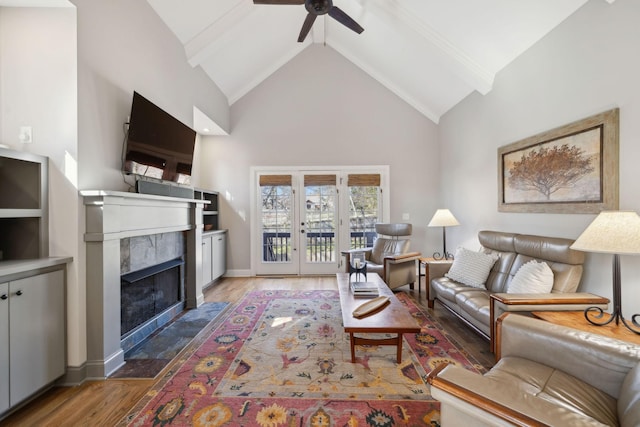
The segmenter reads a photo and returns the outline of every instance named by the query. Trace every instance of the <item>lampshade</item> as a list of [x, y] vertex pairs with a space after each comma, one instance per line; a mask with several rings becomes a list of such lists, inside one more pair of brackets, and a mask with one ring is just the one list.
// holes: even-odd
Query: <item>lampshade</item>
[[460, 224], [450, 211], [449, 209], [438, 209], [435, 213], [428, 225], [428, 227], [441, 227], [456, 226]]
[[636, 212], [630, 211], [605, 211], [600, 213], [571, 246], [572, 249], [588, 252], [622, 254], [640, 254], [640, 217]]

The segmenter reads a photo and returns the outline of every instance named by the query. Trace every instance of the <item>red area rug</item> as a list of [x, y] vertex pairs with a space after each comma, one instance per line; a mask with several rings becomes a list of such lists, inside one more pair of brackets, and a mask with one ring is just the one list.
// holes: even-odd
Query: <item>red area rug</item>
[[214, 321], [207, 334], [192, 342], [171, 371], [161, 379], [123, 421], [126, 426], [254, 426], [267, 427], [290, 426], [358, 426], [439, 425], [439, 404], [430, 395], [425, 379], [432, 368], [444, 360], [477, 372], [483, 372], [483, 368], [452, 339], [437, 321], [421, 310], [407, 294], [401, 292], [396, 295], [418, 321], [422, 328], [421, 333], [404, 335], [402, 363], [396, 364], [395, 347], [356, 347], [356, 363], [350, 363], [349, 337], [342, 329], [338, 291], [250, 291], [224, 318]]

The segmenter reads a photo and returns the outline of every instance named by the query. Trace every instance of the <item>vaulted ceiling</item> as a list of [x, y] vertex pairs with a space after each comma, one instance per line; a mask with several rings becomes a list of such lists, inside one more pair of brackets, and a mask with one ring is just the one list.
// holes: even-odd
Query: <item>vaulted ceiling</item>
[[[354, 19], [366, 30], [358, 35], [327, 15], [319, 16], [304, 43], [298, 43], [297, 38], [307, 13], [304, 5], [255, 5], [252, 0], [146, 0], [183, 44], [188, 62], [194, 67], [200, 66], [233, 104], [311, 44], [320, 43], [332, 48], [437, 124], [441, 116], [474, 91], [485, 94], [491, 91], [496, 74], [589, 0], [333, 0], [334, 4]], [[0, 6], [50, 6], [59, 3], [68, 4], [67, 0], [0, 0]]]
[[304, 43], [298, 43], [297, 38], [307, 13], [304, 5], [255, 5], [252, 0], [146, 0], [183, 44], [189, 64], [202, 67], [233, 104], [312, 43], [321, 43], [332, 48], [437, 124], [442, 115], [475, 90], [484, 95], [490, 91], [497, 73], [583, 5], [587, 0], [335, 0], [335, 4], [366, 29], [362, 34], [355, 33], [327, 15], [319, 16]]

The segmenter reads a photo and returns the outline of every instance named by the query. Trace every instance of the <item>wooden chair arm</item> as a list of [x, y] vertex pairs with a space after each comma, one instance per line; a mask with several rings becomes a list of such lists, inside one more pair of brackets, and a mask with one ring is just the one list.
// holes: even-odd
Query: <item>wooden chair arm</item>
[[540, 294], [519, 294], [497, 293], [491, 295], [490, 298], [498, 302], [508, 306], [529, 305], [546, 305], [569, 304], [608, 304], [610, 299], [589, 293], [570, 293], [562, 294], [558, 293]]
[[417, 252], [408, 252], [408, 253], [396, 255], [389, 255], [384, 257], [384, 261], [394, 264], [395, 263], [399, 263], [403, 262], [414, 261], [421, 257], [421, 253]]
[[[490, 348], [492, 352], [495, 352], [496, 319], [504, 312], [512, 312], [551, 311], [582, 310], [589, 306], [599, 306], [604, 309], [608, 307], [609, 299], [594, 294], [586, 293], [559, 293], [537, 294], [520, 294], [496, 293], [490, 295]], [[496, 307], [501, 304], [501, 309]]]

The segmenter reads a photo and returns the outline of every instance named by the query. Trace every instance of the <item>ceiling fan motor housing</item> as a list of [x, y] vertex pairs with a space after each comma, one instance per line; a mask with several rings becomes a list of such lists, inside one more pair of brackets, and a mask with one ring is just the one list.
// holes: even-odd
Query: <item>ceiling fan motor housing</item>
[[326, 14], [333, 8], [332, 0], [305, 0], [305, 7], [309, 13], [316, 15], [321, 15]]

